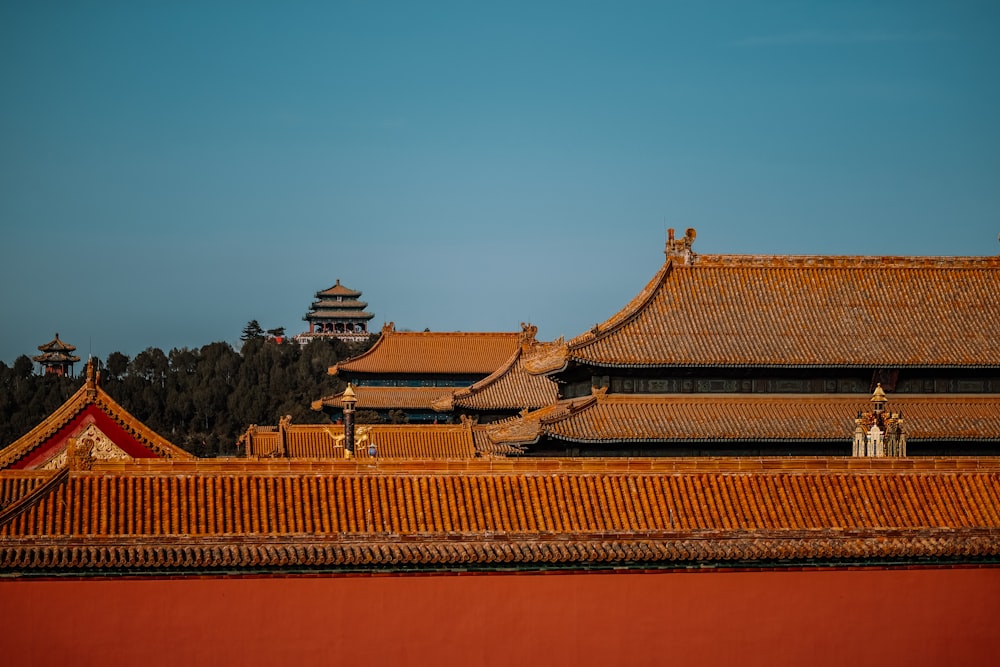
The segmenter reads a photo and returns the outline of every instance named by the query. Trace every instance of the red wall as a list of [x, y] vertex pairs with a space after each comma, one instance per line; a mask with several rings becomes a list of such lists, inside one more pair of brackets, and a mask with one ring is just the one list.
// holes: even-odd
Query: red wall
[[0, 660], [9, 665], [283, 665], [287, 664], [426, 665], [666, 665], [995, 665], [1000, 647], [1000, 569], [943, 569], [617, 574], [452, 575], [202, 579], [0, 580]]

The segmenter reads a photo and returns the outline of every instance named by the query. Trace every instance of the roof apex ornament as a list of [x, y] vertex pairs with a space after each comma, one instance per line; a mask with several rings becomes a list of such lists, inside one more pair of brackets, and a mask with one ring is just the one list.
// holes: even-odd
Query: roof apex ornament
[[885, 410], [888, 400], [880, 382], [876, 387], [869, 402], [872, 406], [872, 412], [859, 411], [856, 418], [852, 452], [854, 457], [906, 457], [906, 434], [903, 424], [902, 412], [889, 412]]
[[675, 238], [675, 229], [669, 228], [665, 251], [666, 256], [668, 260], [672, 258], [681, 259], [685, 265], [693, 263], [695, 256], [692, 250], [692, 247], [697, 235], [695, 228], [687, 228], [683, 237], [679, 239]]
[[521, 322], [521, 331], [519, 337], [522, 346], [529, 346], [535, 343], [538, 327], [529, 323]]

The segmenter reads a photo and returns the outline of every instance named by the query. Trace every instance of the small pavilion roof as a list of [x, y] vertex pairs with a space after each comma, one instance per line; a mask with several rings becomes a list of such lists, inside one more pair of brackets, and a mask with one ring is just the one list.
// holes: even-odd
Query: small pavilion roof
[[75, 363], [81, 361], [81, 357], [64, 352], [56, 351], [54, 352], [48, 352], [32, 357], [33, 361], [40, 363]]
[[690, 251], [694, 230], [682, 250], [668, 242], [667, 261], [646, 287], [627, 305], [607, 321], [565, 343], [544, 350], [527, 365], [532, 372], [557, 372], [571, 362], [600, 367], [943, 367], [1000, 368], [1000, 257], [777, 256], [696, 254]]
[[194, 456], [155, 433], [116, 402], [101, 388], [92, 364], [88, 362], [86, 381], [67, 401], [33, 429], [0, 451], [0, 471], [7, 468], [32, 469], [51, 464], [66, 450], [69, 440], [93, 425], [120, 451], [133, 458], [153, 457], [188, 460]]
[[355, 299], [362, 295], [362, 291], [353, 290], [340, 284], [340, 279], [337, 279], [335, 284], [329, 288], [316, 293], [316, 298], [321, 299], [325, 297], [347, 297]]
[[[552, 405], [494, 425], [487, 433], [494, 443], [518, 446], [534, 443], [543, 436], [564, 441], [595, 443], [632, 442], [733, 442], [785, 441], [848, 442], [855, 427], [855, 414], [870, 409], [869, 396], [840, 394], [613, 394], [597, 389], [591, 396], [564, 400]], [[891, 397], [890, 409], [904, 414], [908, 441], [1000, 441], [1000, 396], [979, 394], [938, 394], [924, 395], [898, 394]]]
[[75, 351], [76, 347], [61, 340], [58, 333], [55, 333], [54, 339], [42, 345], [38, 346], [38, 349], [43, 352], [58, 352], [69, 353]]
[[356, 357], [343, 361], [329, 369], [330, 375], [363, 373], [368, 374], [396, 374], [409, 375], [432, 374], [490, 374], [505, 363], [519, 345], [519, 332], [396, 332], [393, 322], [383, 327], [379, 340], [367, 351]]

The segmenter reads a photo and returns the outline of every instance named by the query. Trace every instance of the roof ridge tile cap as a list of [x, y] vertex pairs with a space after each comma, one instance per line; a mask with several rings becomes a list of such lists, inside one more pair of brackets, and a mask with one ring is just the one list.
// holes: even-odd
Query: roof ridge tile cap
[[983, 256], [932, 256], [856, 255], [777, 255], [755, 254], [699, 254], [697, 263], [678, 265], [687, 268], [700, 268], [739, 267], [743, 266], [780, 268], [793, 267], [838, 268], [950, 268], [963, 269], [1000, 268], [1000, 256], [989, 255]]
[[672, 273], [675, 266], [690, 268], [690, 264], [677, 264], [672, 257], [668, 257], [662, 266], [642, 290], [627, 303], [624, 307], [601, 324], [597, 324], [589, 331], [579, 335], [568, 341], [567, 346], [570, 357], [573, 350], [586, 346], [610, 334], [642, 313], [648, 303], [655, 298], [661, 285]]

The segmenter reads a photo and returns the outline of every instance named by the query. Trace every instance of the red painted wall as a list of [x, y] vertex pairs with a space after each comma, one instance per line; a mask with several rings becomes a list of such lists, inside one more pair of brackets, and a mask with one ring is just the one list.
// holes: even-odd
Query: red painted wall
[[707, 665], [991, 665], [1000, 660], [1000, 569], [962, 569], [865, 570], [694, 573], [387, 576], [202, 579], [0, 580], [0, 659], [8, 665], [277, 665], [300, 664], [404, 665]]

